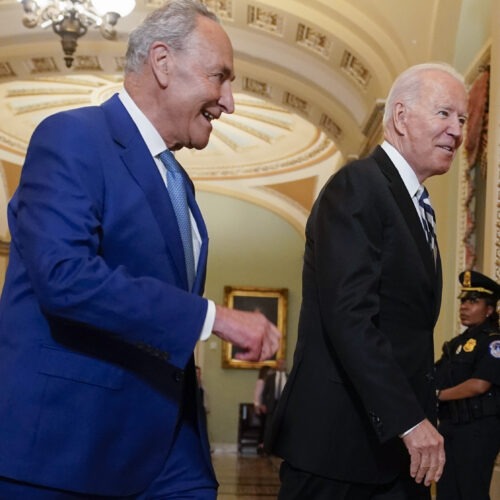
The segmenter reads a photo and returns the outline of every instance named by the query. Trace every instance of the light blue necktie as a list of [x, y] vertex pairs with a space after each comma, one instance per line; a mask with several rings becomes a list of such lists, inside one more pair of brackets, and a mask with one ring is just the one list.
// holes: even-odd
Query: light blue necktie
[[185, 180], [179, 164], [172, 153], [167, 149], [158, 156], [167, 169], [167, 179], [168, 191], [176, 216], [182, 241], [189, 288], [191, 290], [194, 280], [195, 274], [195, 268], [193, 248], [193, 244], [190, 215], [187, 199]]
[[427, 240], [435, 258], [436, 258], [436, 247], [437, 249], [436, 241], [435, 228], [436, 222], [435, 217], [435, 213], [431, 205], [428, 191], [424, 186], [420, 186], [416, 194], [419, 203], [421, 220], [425, 230]]

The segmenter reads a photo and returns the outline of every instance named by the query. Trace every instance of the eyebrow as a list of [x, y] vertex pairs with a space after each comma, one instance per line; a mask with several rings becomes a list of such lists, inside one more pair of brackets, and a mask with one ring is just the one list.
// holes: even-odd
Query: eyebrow
[[[456, 110], [454, 106], [450, 105], [438, 105], [438, 109], [443, 109], [447, 111], [454, 111]], [[469, 117], [468, 113], [461, 113], [461, 114], [457, 112], [457, 115], [466, 119]]]
[[222, 71], [224, 74], [231, 82], [235, 80], [236, 77], [233, 71], [231, 71], [228, 67], [224, 67], [222, 70]]

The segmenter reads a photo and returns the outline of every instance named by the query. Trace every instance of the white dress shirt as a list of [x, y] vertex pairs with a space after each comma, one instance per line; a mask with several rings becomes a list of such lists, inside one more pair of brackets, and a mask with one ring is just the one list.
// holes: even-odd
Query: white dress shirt
[[[167, 181], [166, 168], [158, 157], [167, 147], [163, 139], [153, 125], [135, 103], [124, 88], [119, 93], [119, 98], [135, 124], [147, 147], [153, 158], [166, 187], [167, 187]], [[200, 340], [206, 340], [211, 334], [215, 318], [215, 302], [208, 300], [208, 306], [205, 321], [200, 336]], [[193, 243], [193, 249], [195, 264], [195, 272], [197, 268], [201, 246], [201, 237], [195, 219], [190, 211]]]

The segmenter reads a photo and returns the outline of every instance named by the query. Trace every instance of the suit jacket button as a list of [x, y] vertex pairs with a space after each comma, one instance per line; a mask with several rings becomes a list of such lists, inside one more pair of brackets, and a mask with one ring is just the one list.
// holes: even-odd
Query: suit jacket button
[[183, 378], [183, 374], [181, 370], [176, 370], [175, 372], [174, 370], [173, 378], [175, 382], [181, 382]]

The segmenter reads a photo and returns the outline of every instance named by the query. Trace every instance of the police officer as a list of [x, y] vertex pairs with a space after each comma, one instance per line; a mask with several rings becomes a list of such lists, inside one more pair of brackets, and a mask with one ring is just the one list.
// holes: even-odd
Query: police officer
[[465, 271], [458, 276], [462, 287], [460, 295], [460, 322], [467, 328], [464, 332], [444, 344], [442, 356], [436, 364], [436, 371], [439, 423], [438, 428], [445, 440], [446, 462], [443, 475], [437, 485], [437, 500], [488, 500], [491, 479], [495, 458], [500, 450], [500, 337], [498, 322], [497, 302], [500, 297], [500, 287], [496, 282], [479, 272]]

